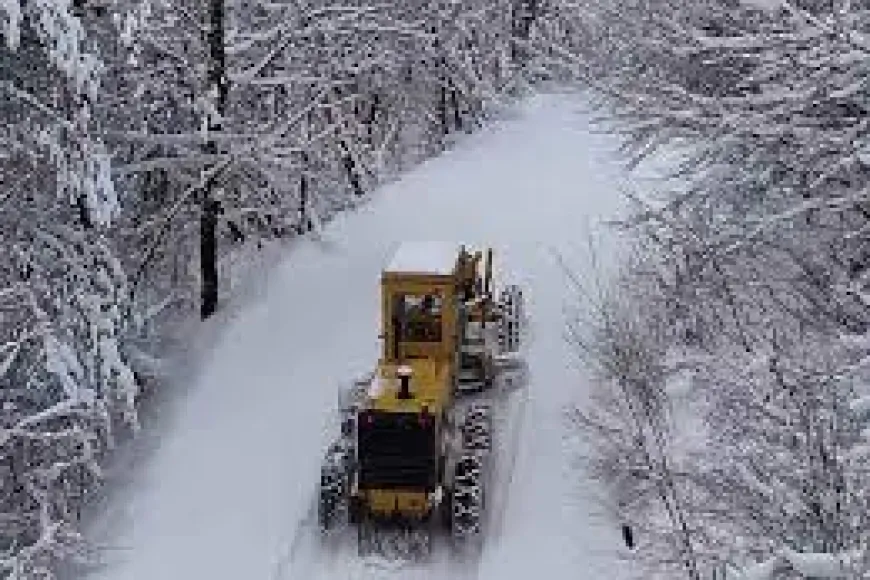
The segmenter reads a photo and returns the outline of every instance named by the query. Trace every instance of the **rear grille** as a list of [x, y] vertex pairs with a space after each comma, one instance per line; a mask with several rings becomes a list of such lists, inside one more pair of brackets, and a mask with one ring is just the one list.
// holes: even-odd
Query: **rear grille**
[[358, 449], [359, 467], [359, 484], [361, 488], [406, 489], [434, 488], [437, 478], [437, 460], [434, 429], [430, 427], [421, 427], [417, 415], [405, 413], [378, 413], [373, 415], [373, 421], [368, 425], [360, 424]]

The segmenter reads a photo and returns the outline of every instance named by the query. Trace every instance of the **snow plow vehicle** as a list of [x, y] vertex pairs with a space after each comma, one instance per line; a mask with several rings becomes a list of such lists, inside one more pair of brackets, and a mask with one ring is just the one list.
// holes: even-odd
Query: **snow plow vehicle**
[[375, 371], [343, 392], [341, 404], [341, 433], [329, 449], [322, 465], [317, 516], [322, 534], [355, 527], [360, 554], [377, 551], [388, 538], [394, 546], [398, 537], [404, 553], [429, 553], [434, 532], [440, 529], [455, 547], [479, 546], [482, 540], [495, 433], [493, 424], [504, 377], [524, 367], [520, 353], [525, 317], [522, 291], [515, 285], [494, 289], [492, 248], [472, 250], [463, 245], [435, 243], [402, 243], [381, 276], [381, 355]]

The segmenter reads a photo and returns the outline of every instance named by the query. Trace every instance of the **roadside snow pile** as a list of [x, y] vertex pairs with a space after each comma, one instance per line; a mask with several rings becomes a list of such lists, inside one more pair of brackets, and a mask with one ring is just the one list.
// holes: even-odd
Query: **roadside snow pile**
[[739, 575], [739, 580], [772, 580], [776, 574], [782, 571], [790, 571], [808, 579], [827, 579], [854, 577], [856, 564], [862, 560], [864, 555], [862, 551], [854, 551], [838, 554], [814, 553], [801, 553], [785, 549], [763, 562], [745, 568]]

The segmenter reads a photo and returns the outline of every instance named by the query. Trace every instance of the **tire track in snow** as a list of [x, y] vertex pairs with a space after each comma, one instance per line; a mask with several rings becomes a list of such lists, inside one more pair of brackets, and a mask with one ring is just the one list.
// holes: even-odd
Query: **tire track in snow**
[[[312, 527], [316, 522], [316, 508], [315, 499], [312, 493], [312, 499], [309, 503], [309, 507], [305, 515], [301, 520], [297, 520], [296, 525], [291, 538], [282, 543], [282, 548], [273, 566], [273, 570], [271, 576], [271, 580], [284, 580], [289, 578], [289, 571], [296, 560], [301, 550], [306, 542], [310, 542], [313, 530]], [[311, 545], [312, 551], [314, 551], [315, 546]]]
[[[512, 405], [510, 399], [505, 406], [506, 416], [503, 426], [509, 434], [511, 439], [506, 450], [503, 444], [500, 445], [502, 451], [494, 469], [494, 479], [499, 485], [498, 503], [489, 512], [488, 532], [485, 540], [483, 553], [492, 544], [494, 539], [502, 536], [504, 522], [504, 516], [508, 504], [525, 423], [525, 413], [530, 397], [530, 384], [524, 384], [513, 395], [520, 398]], [[514, 417], [510, 417], [512, 408], [515, 405]], [[507, 458], [503, 457], [507, 450]]]

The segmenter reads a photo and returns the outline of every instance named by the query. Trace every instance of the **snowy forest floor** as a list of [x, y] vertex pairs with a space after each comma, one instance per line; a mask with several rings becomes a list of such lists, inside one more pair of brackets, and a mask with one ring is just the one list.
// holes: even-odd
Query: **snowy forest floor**
[[[555, 254], [560, 254], [583, 273], [597, 276], [586, 246], [593, 236], [604, 268], [614, 263], [617, 244], [599, 223], [620, 212], [620, 188], [625, 178], [615, 155], [616, 139], [593, 133], [578, 101], [560, 94], [533, 98], [518, 108], [517, 114], [491, 125], [376, 193], [372, 203], [327, 225], [320, 241], [300, 241], [225, 314], [200, 328], [201, 340], [174, 376], [175, 396], [158, 407], [163, 416], [146, 431], [122, 467], [129, 472], [89, 527], [89, 538], [108, 548], [105, 568], [91, 573], [88, 580], [270, 579], [309, 508], [317, 480], [322, 452], [328, 441], [338, 385], [373, 368], [378, 355], [378, 275], [395, 244], [403, 240], [444, 240], [495, 244], [509, 279], [527, 286], [533, 339], [528, 353], [531, 379], [514, 470], [499, 527], [489, 541], [477, 575], [482, 578], [627, 578], [626, 565], [617, 558], [622, 544], [615, 525], [598, 514], [595, 489], [569, 461], [577, 449], [563, 419], [564, 406], [584, 399], [588, 387], [563, 336], [563, 305], [570, 295]], [[325, 564], [305, 571], [305, 578], [361, 578], [360, 569]], [[368, 570], [366, 577], [394, 577], [392, 570]], [[434, 566], [424, 576], [444, 579], [446, 572]], [[281, 578], [301, 577], [290, 562]]]

